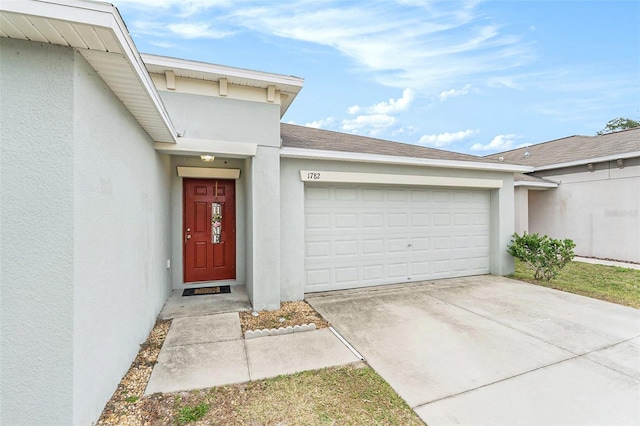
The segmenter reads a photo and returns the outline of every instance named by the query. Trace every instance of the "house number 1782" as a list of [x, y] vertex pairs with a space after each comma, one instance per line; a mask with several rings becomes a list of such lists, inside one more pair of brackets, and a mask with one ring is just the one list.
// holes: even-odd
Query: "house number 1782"
[[319, 180], [321, 175], [319, 172], [308, 172], [307, 177], [307, 179], [314, 180]]

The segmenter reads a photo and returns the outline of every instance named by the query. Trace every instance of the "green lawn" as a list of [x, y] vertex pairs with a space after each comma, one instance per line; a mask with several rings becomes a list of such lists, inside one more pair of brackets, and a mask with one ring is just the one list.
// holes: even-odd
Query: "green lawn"
[[597, 265], [580, 262], [571, 262], [565, 266], [557, 277], [548, 282], [544, 280], [538, 281], [534, 280], [532, 271], [526, 268], [525, 264], [516, 259], [515, 273], [511, 277], [524, 281], [548, 287], [636, 308], [640, 309], [640, 270], [631, 269], [611, 266]]
[[379, 425], [418, 426], [424, 424], [413, 411], [373, 369], [364, 363], [311, 371], [235, 385], [222, 386], [209, 389], [171, 394], [155, 394], [137, 401], [139, 412], [133, 421], [146, 421], [150, 424], [183, 425], [312, 425]]

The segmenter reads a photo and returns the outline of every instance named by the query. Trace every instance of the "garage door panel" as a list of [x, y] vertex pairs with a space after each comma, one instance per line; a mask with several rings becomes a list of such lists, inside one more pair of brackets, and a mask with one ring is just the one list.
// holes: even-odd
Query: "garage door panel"
[[305, 190], [305, 198], [307, 202], [317, 200], [329, 200], [329, 187], [307, 187]]
[[362, 200], [365, 201], [382, 201], [383, 199], [383, 193], [382, 189], [374, 189], [366, 188], [362, 190]]
[[344, 240], [342, 241], [336, 241], [334, 245], [335, 249], [335, 256], [357, 256], [359, 253], [358, 246], [358, 240]]
[[362, 250], [363, 254], [368, 255], [366, 254], [373, 255], [380, 255], [384, 254], [385, 247], [383, 239], [379, 238], [380, 239], [362, 239]]
[[396, 263], [394, 264], [390, 264], [388, 267], [388, 274], [389, 278], [403, 278], [408, 276], [409, 275], [409, 271], [408, 264], [406, 263]]
[[326, 241], [319, 241], [317, 242], [311, 241], [305, 243], [306, 251], [306, 257], [311, 258], [316, 258], [320, 257], [325, 258], [331, 255], [330, 247], [330, 243]]
[[489, 191], [422, 188], [308, 186], [305, 197], [305, 244], [306, 291], [320, 291], [458, 276], [489, 273]]

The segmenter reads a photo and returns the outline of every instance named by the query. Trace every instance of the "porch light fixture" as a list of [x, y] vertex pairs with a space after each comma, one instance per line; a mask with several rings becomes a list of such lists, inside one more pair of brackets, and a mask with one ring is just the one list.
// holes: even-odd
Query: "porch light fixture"
[[201, 155], [200, 157], [202, 162], [212, 162], [215, 160], [215, 156], [211, 155]]

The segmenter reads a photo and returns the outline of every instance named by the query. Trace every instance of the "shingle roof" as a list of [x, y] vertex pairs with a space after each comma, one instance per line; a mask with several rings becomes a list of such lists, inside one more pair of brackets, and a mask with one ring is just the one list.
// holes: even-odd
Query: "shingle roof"
[[533, 175], [519, 173], [515, 173], [514, 176], [514, 181], [519, 182], [528, 182], [539, 183], [556, 184], [558, 183], [550, 179], [541, 178]]
[[[606, 157], [636, 152], [640, 152], [640, 128], [626, 130], [598, 136], [573, 136], [532, 145], [527, 148], [522, 148], [490, 155], [486, 157], [496, 159], [503, 157], [506, 162], [538, 167]], [[529, 156], [524, 156], [528, 150]]]
[[494, 159], [436, 149], [403, 143], [319, 129], [296, 125], [281, 123], [281, 135], [283, 147], [346, 152], [351, 152], [368, 154], [435, 159], [442, 160], [465, 161], [480, 163], [500, 164]]

